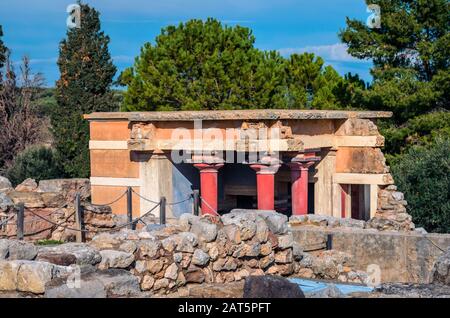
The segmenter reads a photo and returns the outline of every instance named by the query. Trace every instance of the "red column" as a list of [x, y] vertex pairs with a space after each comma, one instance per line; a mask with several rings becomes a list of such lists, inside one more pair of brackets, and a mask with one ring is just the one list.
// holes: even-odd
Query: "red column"
[[320, 160], [320, 157], [315, 156], [316, 149], [315, 151], [309, 150], [311, 151], [303, 153], [292, 159], [292, 160], [288, 165], [291, 170], [291, 182], [292, 184], [291, 189], [292, 211], [292, 215], [303, 215], [308, 214], [308, 173], [309, 169], [315, 162]]
[[200, 170], [200, 179], [201, 205], [202, 214], [211, 214], [216, 215], [216, 211], [218, 210], [218, 186], [217, 179], [218, 171], [223, 165], [223, 163], [198, 163], [193, 165]]
[[260, 210], [274, 210], [274, 195], [275, 197], [274, 188], [274, 177], [280, 166], [279, 164], [266, 165], [264, 164], [251, 164], [250, 167], [256, 171], [257, 187], [257, 208]]

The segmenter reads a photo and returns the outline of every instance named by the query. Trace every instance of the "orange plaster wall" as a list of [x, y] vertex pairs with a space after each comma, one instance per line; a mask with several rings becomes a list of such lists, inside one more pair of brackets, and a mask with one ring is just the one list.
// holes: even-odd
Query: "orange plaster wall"
[[109, 122], [105, 121], [91, 121], [90, 124], [90, 140], [106, 141], [109, 140], [128, 140], [131, 134], [128, 121], [113, 121]]
[[131, 160], [130, 150], [90, 150], [91, 170], [91, 177], [105, 177], [128, 178], [139, 178], [139, 163]]
[[346, 147], [340, 147], [336, 154], [336, 173], [371, 173], [380, 174], [386, 172], [386, 168], [384, 160], [384, 156], [379, 148], [362, 147], [358, 148]]
[[332, 120], [289, 120], [289, 124], [292, 128], [292, 133], [298, 135], [312, 135], [333, 134], [335, 130], [334, 120]]
[[[91, 195], [92, 203], [97, 204], [103, 204], [111, 202], [116, 199], [126, 191], [127, 187], [117, 186], [105, 186], [91, 185]], [[112, 211], [115, 214], [127, 214], [127, 198], [125, 194], [120, 200], [115, 203], [111, 205]], [[133, 214], [134, 218], [140, 216], [140, 203], [139, 199], [136, 194], [133, 193], [132, 202]], [[139, 193], [140, 189], [139, 187], [133, 187], [133, 190]]]

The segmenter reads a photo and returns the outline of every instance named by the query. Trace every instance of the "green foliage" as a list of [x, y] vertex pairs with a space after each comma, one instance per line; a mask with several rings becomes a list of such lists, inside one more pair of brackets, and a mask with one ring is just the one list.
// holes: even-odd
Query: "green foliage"
[[431, 143], [426, 146], [414, 146], [409, 149], [406, 154], [397, 159], [392, 162], [392, 172], [400, 191], [404, 192], [408, 202], [408, 212], [412, 215], [416, 226], [421, 226], [430, 232], [439, 232], [446, 233], [450, 232], [450, 137], [438, 137]]
[[389, 163], [392, 158], [401, 154], [414, 145], [426, 145], [431, 143], [439, 136], [450, 136], [450, 112], [444, 111], [437, 111], [412, 118], [403, 125], [399, 127], [392, 125], [381, 126], [381, 133], [385, 136], [386, 140], [385, 152], [389, 155], [386, 156]]
[[[4, 44], [2, 40], [3, 32], [1, 24], [0, 26], [0, 69], [2, 68], [6, 60], [6, 51], [7, 49]], [[1, 76], [1, 72], [0, 74]]]
[[210, 18], [205, 21], [193, 20], [174, 26], [165, 27], [156, 39], [156, 44], [145, 43], [133, 67], [126, 69], [119, 78], [120, 83], [129, 87], [124, 95], [123, 110], [129, 111], [160, 110], [199, 110], [265, 108], [316, 108], [325, 109], [342, 107], [334, 94], [335, 87], [344, 80], [329, 66], [325, 67], [322, 59], [310, 54], [293, 54], [287, 60], [274, 51], [265, 52], [254, 48], [255, 39], [250, 29], [238, 26], [232, 27], [224, 26], [218, 21]]
[[349, 46], [349, 54], [362, 59], [372, 58], [376, 69], [403, 68], [411, 68], [418, 73], [419, 79], [429, 81], [440, 70], [445, 70], [449, 67], [450, 33], [450, 17], [449, 2], [445, 0], [366, 0], [366, 3], [379, 5], [381, 9], [381, 28], [370, 28], [362, 21], [347, 18], [347, 28], [341, 31], [339, 35], [342, 41]]
[[6, 175], [14, 185], [20, 184], [24, 180], [28, 178], [39, 180], [59, 178], [63, 176], [62, 168], [61, 170], [58, 159], [54, 151], [48, 148], [40, 146], [34, 146], [29, 148], [28, 148], [16, 156], [11, 166], [7, 171]]
[[70, 29], [67, 33], [67, 38], [60, 43], [60, 52], [58, 62], [60, 77], [56, 84], [56, 94], [57, 106], [51, 114], [52, 131], [55, 141], [55, 145], [65, 173], [70, 177], [89, 177], [89, 152], [88, 148], [89, 134], [88, 122], [82, 118], [83, 114], [99, 111], [111, 111], [116, 110], [114, 106], [114, 95], [111, 89], [116, 68], [113, 64], [108, 50], [109, 38], [100, 29], [99, 12], [85, 4], [81, 4], [81, 27]]
[[450, 53], [450, 3], [446, 0], [367, 0], [366, 3], [377, 4], [381, 9], [381, 28], [369, 28], [364, 22], [347, 18], [347, 27], [338, 34], [342, 41], [348, 45], [350, 54], [360, 59], [373, 59], [374, 65], [372, 72], [374, 79], [373, 85], [368, 90], [357, 92], [359, 102], [364, 108], [373, 109], [390, 110], [394, 112], [394, 121], [395, 125], [401, 125], [410, 119], [437, 109], [449, 109], [449, 89], [450, 75], [448, 70]]
[[35, 245], [42, 246], [48, 246], [64, 244], [64, 241], [48, 239], [44, 239], [36, 241]]

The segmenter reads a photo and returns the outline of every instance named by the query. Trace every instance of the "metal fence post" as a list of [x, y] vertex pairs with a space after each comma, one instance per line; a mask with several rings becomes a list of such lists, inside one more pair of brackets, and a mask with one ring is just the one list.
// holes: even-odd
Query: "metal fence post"
[[194, 215], [198, 216], [199, 214], [199, 213], [200, 195], [199, 190], [193, 190], [193, 211]]
[[333, 240], [333, 235], [331, 234], [327, 234], [326, 249], [327, 250], [332, 250]]
[[16, 219], [17, 225], [17, 239], [19, 240], [23, 240], [24, 236], [24, 203], [19, 203], [18, 206], [17, 221]]
[[160, 224], [166, 224], [166, 196], [165, 198], [164, 196], [160, 198]]
[[76, 242], [80, 242], [78, 243], [84, 242], [85, 236], [83, 230], [84, 230], [83, 213], [81, 203], [80, 194], [76, 192], [75, 201], [75, 224], [78, 231], [76, 231]]
[[127, 222], [131, 224], [127, 227], [130, 229], [134, 230], [136, 224], [131, 222], [133, 221], [132, 209], [132, 189], [133, 188], [129, 187], [127, 189]]

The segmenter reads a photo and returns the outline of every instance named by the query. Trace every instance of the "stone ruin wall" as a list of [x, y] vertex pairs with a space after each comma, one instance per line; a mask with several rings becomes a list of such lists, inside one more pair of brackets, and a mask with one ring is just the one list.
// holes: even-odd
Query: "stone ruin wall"
[[[28, 179], [14, 189], [3, 177], [0, 193], [0, 223], [9, 219], [7, 223], [0, 226], [0, 238], [17, 238], [17, 205], [22, 202], [25, 208], [24, 231], [24, 239], [32, 241], [42, 240], [75, 241], [76, 232], [69, 228], [75, 228], [75, 208], [74, 204], [76, 193], [79, 193], [82, 203], [86, 233], [85, 237], [89, 240], [94, 236], [95, 232], [113, 229], [119, 224], [126, 222], [122, 216], [113, 215], [109, 207], [92, 205], [88, 201], [91, 195], [89, 179], [65, 179], [43, 180], [37, 183], [32, 179]], [[35, 215], [36, 214], [62, 226], [56, 226]]]
[[385, 185], [378, 185], [376, 213], [367, 224], [367, 228], [373, 228], [379, 230], [409, 231], [414, 230], [415, 226], [412, 221], [412, 217], [408, 214], [406, 209], [407, 203], [402, 192], [398, 191], [397, 187], [394, 185], [395, 181], [390, 173], [390, 167], [386, 165], [386, 161], [383, 153], [379, 147], [384, 146], [384, 138], [379, 132], [374, 120], [366, 119], [350, 118], [342, 123], [336, 131], [336, 135], [343, 136], [377, 136], [377, 147], [367, 147], [353, 148], [345, 147], [338, 149], [336, 161], [336, 172], [345, 173], [386, 174]]
[[[176, 223], [164, 226], [152, 225], [140, 230], [123, 230], [113, 233], [103, 233], [96, 236], [88, 243], [69, 243], [53, 246], [37, 246], [27, 242], [11, 240], [0, 240], [0, 293], [18, 293], [22, 295], [33, 295], [37, 297], [131, 297], [167, 295], [175, 295], [182, 296], [190, 286], [201, 284], [225, 284], [242, 281], [249, 276], [272, 275], [295, 277], [320, 278], [347, 282], [364, 283], [368, 276], [365, 272], [353, 270], [351, 257], [347, 254], [335, 251], [327, 251], [314, 255], [305, 252], [294, 241], [285, 216], [274, 212], [262, 211], [239, 210], [221, 217], [201, 217], [185, 214]], [[70, 288], [66, 283], [78, 265], [80, 269], [81, 288], [77, 289]]]

